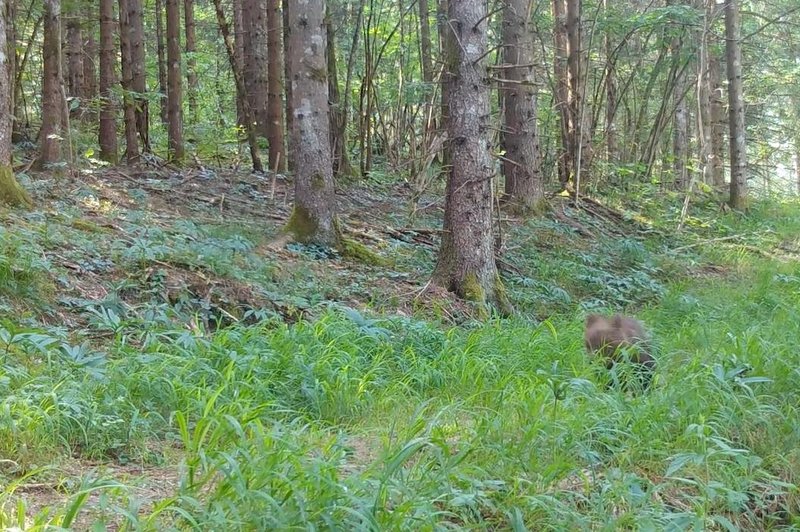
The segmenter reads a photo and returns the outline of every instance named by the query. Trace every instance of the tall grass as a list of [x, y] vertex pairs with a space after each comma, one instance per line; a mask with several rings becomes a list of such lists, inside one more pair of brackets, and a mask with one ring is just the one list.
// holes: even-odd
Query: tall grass
[[[582, 353], [580, 316], [568, 316], [535, 326], [524, 320], [499, 320], [469, 329], [444, 329], [411, 319], [366, 320], [353, 312], [329, 311], [318, 320], [289, 326], [272, 321], [206, 335], [167, 329], [121, 333], [107, 352], [76, 355], [74, 346], [40, 332], [9, 341], [0, 379], [0, 440], [3, 459], [12, 460], [17, 475], [35, 469], [42, 459], [67, 453], [155, 462], [154, 442], [177, 442], [181, 477], [172, 495], [138, 511], [121, 511], [135, 502], [135, 491], [115, 488], [117, 519], [127, 528], [284, 529], [309, 526], [378, 529], [492, 528], [585, 529], [797, 526], [800, 418], [800, 360], [794, 339], [800, 337], [800, 271], [795, 267], [753, 263], [752, 282], [724, 281], [668, 293], [661, 304], [641, 313], [659, 338], [659, 369], [651, 392], [637, 396], [604, 387], [602, 374]], [[18, 521], [13, 484], [4, 494], [0, 519], [6, 524]], [[64, 523], [74, 503], [89, 512], [88, 498], [74, 499], [79, 488], [47, 522]]]
[[[0, 527], [86, 529], [94, 523], [129, 529], [274, 530], [309, 528], [385, 530], [491, 529], [536, 530], [786, 529], [800, 527], [800, 352], [800, 268], [795, 261], [755, 256], [742, 247], [702, 244], [720, 234], [741, 234], [768, 249], [795, 246], [796, 206], [758, 206], [745, 218], [692, 211], [690, 242], [700, 244], [681, 254], [673, 251], [676, 244], [659, 235], [645, 242], [624, 238], [581, 244], [570, 231], [548, 222], [533, 222], [526, 228], [535, 244], [510, 250], [509, 258], [526, 267], [509, 277], [509, 286], [524, 315], [548, 316], [542, 321], [519, 318], [453, 327], [409, 317], [370, 318], [349, 308], [331, 308], [316, 319], [289, 325], [273, 319], [209, 332], [163, 302], [145, 302], [135, 311], [103, 302], [84, 305], [89, 343], [58, 328], [30, 328], [6, 319], [0, 327]], [[658, 366], [651, 390], [641, 395], [606, 387], [608, 375], [582, 352], [583, 309], [627, 307], [633, 307], [655, 333]], [[248, 243], [187, 225], [181, 232], [142, 233], [130, 246], [110, 247], [116, 261], [136, 265], [155, 259], [187, 263], [199, 238], [217, 273], [244, 278], [254, 272], [269, 277]], [[12, 238], [1, 252], [0, 295], [15, 298], [38, 292], [50, 266]], [[721, 266], [707, 274], [698, 266], [710, 257]], [[168, 484], [152, 477], [153, 471], [167, 472]], [[123, 466], [137, 463], [138, 477]], [[537, 253], [552, 249], [545, 261]]]

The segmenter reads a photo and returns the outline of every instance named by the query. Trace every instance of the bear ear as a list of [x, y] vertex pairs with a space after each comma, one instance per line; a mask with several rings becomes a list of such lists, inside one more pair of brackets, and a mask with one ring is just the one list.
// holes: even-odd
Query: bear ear
[[601, 315], [597, 314], [588, 314], [585, 322], [587, 327], [591, 327], [592, 325], [596, 323], [603, 318]]

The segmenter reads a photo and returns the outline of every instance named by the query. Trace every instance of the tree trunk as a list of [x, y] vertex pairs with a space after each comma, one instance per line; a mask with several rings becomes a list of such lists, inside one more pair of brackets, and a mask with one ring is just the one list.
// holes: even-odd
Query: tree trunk
[[248, 100], [256, 122], [259, 135], [266, 138], [268, 133], [268, 119], [267, 115], [268, 101], [268, 77], [267, 73], [268, 63], [265, 0], [242, 0], [242, 9], [244, 36], [243, 42], [244, 62], [244, 79], [247, 90]]
[[147, 153], [151, 152], [149, 137], [149, 117], [146, 80], [144, 32], [142, 0], [127, 0], [128, 6], [128, 24], [131, 61], [131, 88], [135, 93], [135, 102], [136, 126], [143, 152]]
[[283, 111], [283, 71], [284, 65], [282, 49], [283, 26], [280, 0], [268, 0], [267, 21], [268, 42], [267, 49], [269, 58], [268, 65], [268, 125], [269, 165], [271, 169], [280, 172], [285, 172], [286, 164]]
[[503, 55], [504, 77], [510, 81], [501, 87], [504, 112], [504, 126], [502, 132], [502, 143], [506, 153], [503, 168], [506, 196], [513, 208], [527, 214], [541, 207], [544, 197], [537, 123], [537, 93], [533, 69], [535, 63], [533, 29], [528, 21], [532, 0], [507, 0], [503, 12]]
[[233, 73], [236, 88], [238, 107], [241, 108], [243, 115], [244, 128], [247, 135], [247, 139], [252, 161], [253, 170], [257, 172], [263, 172], [263, 168], [260, 157], [254, 122], [251, 115], [251, 111], [247, 102], [245, 84], [243, 78], [243, 74], [239, 67], [236, 57], [236, 50], [234, 38], [230, 33], [230, 30], [223, 11], [221, 0], [214, 0], [215, 12], [219, 28], [222, 35], [228, 57], [230, 67]]
[[67, 40], [66, 61], [67, 66], [66, 93], [67, 97], [71, 99], [78, 99], [78, 105], [70, 104], [70, 116], [75, 117], [80, 116], [84, 103], [80, 101], [84, 84], [83, 49], [83, 43], [81, 25], [77, 13], [71, 13], [66, 23]]
[[424, 83], [433, 83], [433, 71], [431, 51], [430, 20], [429, 22], [429, 7], [428, 0], [418, 0], [419, 20], [420, 30], [419, 34], [422, 76]]
[[418, 144], [423, 152], [427, 151], [430, 140], [430, 133], [436, 128], [435, 117], [432, 112], [434, 103], [433, 99], [434, 93], [433, 88], [434, 72], [432, 58], [432, 52], [429, 0], [418, 0], [419, 32], [420, 60], [422, 79], [426, 86], [424, 96], [425, 102], [422, 107], [423, 119], [423, 133], [419, 141], [413, 141], [412, 146], [415, 150], [410, 154], [413, 162], [411, 170], [412, 175], [418, 173], [415, 151]]
[[[4, 48], [0, 48], [0, 50], [7, 50], [6, 63], [7, 77], [10, 89], [7, 101], [8, 105], [8, 112], [10, 112], [12, 117], [12, 131], [13, 129], [13, 118], [15, 115], [15, 106], [16, 92], [15, 83], [17, 75], [17, 68], [19, 64], [19, 55], [17, 51], [17, 35], [15, 23], [16, 17], [16, 9], [15, 0], [0, 1], [0, 18], [4, 18], [4, 22], [5, 34], [2, 38], [6, 44]], [[1, 106], [0, 111], [4, 111]], [[34, 34], [36, 30], [34, 26]], [[0, 77], [2, 73], [0, 70]]]
[[[604, 46], [606, 63], [605, 82], [606, 96], [605, 119], [605, 134], [607, 163], [614, 164], [619, 161], [619, 155], [617, 141], [617, 134], [614, 122], [617, 110], [617, 86], [616, 79], [617, 75], [615, 65], [616, 59], [613, 55], [613, 44], [611, 39], [610, 32], [606, 32], [604, 39]], [[608, 14], [608, 0], [603, 0], [604, 9]]]
[[155, 0], [155, 25], [157, 48], [158, 81], [159, 83], [159, 101], [160, 119], [163, 126], [168, 128], [167, 93], [167, 78], [166, 55], [164, 32], [164, 15], [163, 0]]
[[132, 94], [133, 89], [131, 59], [131, 50], [128, 0], [119, 0], [119, 23], [121, 58], [121, 85], [123, 89], [123, 102], [126, 146], [125, 153], [126, 159], [129, 164], [137, 162], [139, 158], [139, 149], [136, 120], [136, 103]]
[[116, 107], [114, 103], [112, 89], [115, 83], [115, 72], [116, 54], [114, 40], [115, 26], [113, 0], [100, 0], [100, 66], [99, 93], [101, 99], [98, 140], [100, 148], [100, 159], [113, 164], [118, 163], [116, 120]]
[[333, 164], [333, 172], [335, 176], [352, 176], [353, 170], [351, 166], [347, 152], [346, 133], [346, 127], [341, 94], [339, 89], [333, 25], [329, 13], [326, 25], [327, 37], [327, 66], [330, 109], [330, 138]]
[[328, 46], [324, 19], [325, 12], [325, 0], [306, 0], [303, 6], [296, 2], [288, 1], [289, 44], [287, 53], [292, 89], [292, 108], [294, 113], [290, 138], [290, 153], [295, 173], [295, 205], [286, 229], [298, 241], [330, 246], [340, 246], [340, 236], [335, 214], [335, 197], [329, 136], [329, 111], [325, 53]]
[[[285, 107], [285, 112], [286, 130], [290, 136], [293, 127], [292, 123], [294, 114], [293, 107], [292, 89], [293, 83], [291, 80], [290, 67], [290, 27], [288, 15], [288, 10], [289, 0], [282, 0], [282, 13], [284, 53]], [[286, 165], [289, 172], [294, 172], [293, 161], [289, 155], [287, 149], [287, 158]]]
[[567, 63], [569, 84], [569, 107], [573, 129], [570, 133], [570, 144], [572, 151], [570, 158], [573, 166], [570, 170], [573, 178], [578, 186], [577, 180], [585, 181], [589, 170], [587, 162], [590, 158], [589, 129], [587, 119], [589, 115], [585, 111], [584, 93], [586, 86], [586, 73], [582, 40], [581, 0], [566, 0], [566, 28], [568, 47]]
[[[241, 0], [232, 1], [233, 7], [233, 37], [235, 56], [236, 71], [240, 72], [244, 77], [244, 36], [242, 6]], [[242, 103], [237, 96], [236, 102], [237, 108], [237, 126], [244, 127], [245, 123], [244, 118], [245, 112], [242, 106]]]
[[[673, 159], [674, 189], [685, 190], [689, 183], [688, 166], [688, 138], [689, 132], [688, 107], [684, 97], [686, 90], [686, 78], [685, 71], [680, 67], [684, 62], [682, 49], [684, 44], [683, 33], [672, 38], [671, 51], [674, 65], [678, 65], [675, 81], [672, 87], [672, 96], [674, 108], [672, 150]], [[682, 6], [682, 0], [667, 0], [667, 6]]]
[[88, 6], [83, 11], [84, 21], [84, 32], [83, 83], [81, 90], [81, 98], [87, 105], [84, 109], [83, 114], [85, 121], [92, 123], [97, 120], [96, 106], [92, 105], [88, 105], [88, 102], [95, 100], [98, 94], [97, 75], [96, 63], [98, 56], [97, 45], [95, 37], [95, 23], [97, 22], [95, 6]]
[[747, 158], [745, 136], [744, 103], [742, 81], [742, 59], [740, 45], [740, 32], [739, 9], [737, 0], [725, 0], [725, 19], [726, 51], [728, 82], [728, 89], [731, 175], [730, 184], [730, 206], [735, 209], [746, 209], [748, 197], [747, 188]]
[[449, 108], [447, 127], [452, 160], [459, 162], [450, 168], [446, 189], [445, 208], [442, 239], [437, 262], [432, 278], [434, 283], [471, 301], [495, 306], [502, 313], [512, 312], [496, 267], [493, 246], [492, 213], [492, 162], [486, 137], [490, 116], [489, 89], [486, 83], [487, 12], [486, 3], [481, 0], [450, 0], [448, 8], [448, 22], [454, 37], [447, 39], [446, 68], [453, 76], [447, 85]]
[[64, 105], [62, 88], [63, 82], [61, 62], [60, 0], [44, 0], [44, 23], [42, 101], [42, 124], [39, 136], [40, 140], [40, 154], [35, 165], [40, 169], [61, 160], [61, 146], [62, 124]]
[[13, 113], [12, 136], [23, 135], [23, 130], [29, 128], [28, 114], [23, 103], [23, 73], [25, 72], [26, 66], [38, 37], [38, 32], [42, 25], [44, 17], [42, 15], [37, 17], [21, 58], [17, 57], [14, 63], [15, 78], [13, 78], [13, 97], [12, 95]]
[[354, 6], [355, 21], [353, 25], [350, 50], [348, 56], [345, 78], [344, 94], [341, 100], [341, 105], [339, 110], [340, 116], [340, 123], [344, 125], [345, 130], [344, 149], [344, 154], [340, 162], [341, 168], [340, 173], [351, 176], [355, 176], [355, 171], [347, 154], [346, 128], [349, 118], [351, 89], [354, 75], [355, 59], [358, 48], [358, 43], [361, 32], [365, 0], [359, 0], [358, 4]]
[[166, 0], [166, 26], [168, 93], [167, 103], [168, 107], [168, 141], [170, 160], [175, 163], [181, 164], [184, 157], [184, 150], [182, 132], [183, 125], [182, 120], [182, 85], [181, 62], [180, 32], [181, 24], [179, 0]]
[[708, 73], [710, 89], [710, 122], [712, 127], [711, 134], [711, 144], [709, 157], [713, 184], [720, 189], [725, 186], [724, 167], [724, 159], [725, 119], [724, 104], [720, 58], [715, 52], [709, 50], [708, 61]]
[[800, 194], [800, 138], [796, 138], [793, 145], [794, 151], [792, 155], [792, 159], [794, 176], [795, 184], [797, 188], [797, 193]]
[[561, 145], [558, 150], [558, 175], [561, 186], [565, 187], [571, 178], [573, 163], [571, 156], [573, 149], [571, 145], [572, 132], [574, 127], [569, 98], [569, 83], [568, 62], [569, 48], [567, 34], [567, 13], [565, 0], [553, 0], [553, 15], [555, 23], [554, 34], [554, 104], [558, 112], [560, 128]]
[[11, 80], [13, 79], [9, 61], [13, 55], [8, 53], [7, 31], [11, 22], [10, 17], [12, 12], [10, 8], [10, 0], [0, 0], [0, 202], [14, 206], [31, 206], [31, 200], [14, 176], [12, 164], [12, 144], [11, 140], [12, 132], [12, 96], [13, 92]]
[[692, 32], [699, 45], [696, 87], [697, 105], [697, 135], [700, 171], [702, 182], [709, 185], [713, 184], [711, 161], [711, 132], [713, 127], [710, 121], [711, 114], [710, 107], [710, 87], [708, 71], [708, 58], [710, 37], [711, 9], [706, 9], [707, 0], [695, 0], [695, 8], [704, 13], [702, 26], [698, 32]]
[[[447, 122], [450, 111], [449, 98], [450, 92], [449, 85], [453, 78], [454, 74], [448, 71], [446, 60], [447, 53], [450, 46], [450, 42], [453, 38], [453, 32], [450, 25], [448, 0], [437, 0], [437, 24], [439, 39], [439, 51], [440, 61], [444, 64], [440, 79], [441, 89], [439, 116], [439, 127], [443, 130], [447, 130]], [[449, 167], [452, 159], [451, 156], [450, 143], [444, 141], [440, 156], [441, 162], [442, 174], [449, 174]]]
[[194, 15], [194, 0], [184, 0], [185, 39], [187, 88], [188, 104], [190, 119], [193, 124], [199, 121], [197, 96], [198, 84], [195, 55], [196, 49], [195, 24]]

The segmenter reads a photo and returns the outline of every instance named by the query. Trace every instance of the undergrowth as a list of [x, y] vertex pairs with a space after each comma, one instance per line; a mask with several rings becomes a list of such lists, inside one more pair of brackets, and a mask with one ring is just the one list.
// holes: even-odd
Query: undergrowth
[[[419, 279], [433, 265], [430, 249], [396, 240], [384, 249], [396, 269], [379, 273], [367, 266], [341, 269], [341, 259], [309, 256], [288, 265], [262, 251], [259, 234], [193, 222], [151, 225], [125, 219], [125, 238], [108, 238], [102, 225], [73, 224], [76, 214], [64, 211], [56, 231], [48, 220], [28, 219], [25, 232], [6, 231], [0, 258], [0, 295], [10, 309], [18, 299], [41, 295], [40, 309], [52, 303], [48, 286], [69, 286], [63, 267], [75, 264], [106, 283], [103, 298], [61, 297], [61, 308], [81, 325], [78, 329], [6, 318], [0, 324], [0, 527], [26, 528], [111, 526], [129, 529], [261, 530], [303, 528], [391, 530], [456, 528], [534, 530], [774, 529], [799, 527], [800, 358], [794, 339], [800, 337], [800, 267], [791, 255], [800, 218], [795, 204], [758, 205], [745, 217], [698, 206], [682, 236], [675, 236], [671, 219], [653, 221], [649, 237], [585, 239], [554, 221], [535, 221], [513, 229], [505, 259], [514, 269], [504, 273], [521, 315], [480, 324], [463, 318], [458, 324], [390, 310], [402, 297], [391, 285]], [[658, 367], [651, 391], [626, 394], [608, 385], [608, 374], [583, 353], [582, 315], [590, 309], [633, 309], [654, 331]], [[182, 298], [168, 297], [174, 268], [181, 268], [189, 285], [218, 278], [245, 283], [273, 305], [232, 311], [195, 287]], [[313, 319], [286, 320], [287, 307], [306, 310]], [[43, 260], [54, 249], [60, 265]], [[756, 254], [746, 246], [759, 246], [770, 255]], [[120, 473], [130, 463], [139, 474]]]

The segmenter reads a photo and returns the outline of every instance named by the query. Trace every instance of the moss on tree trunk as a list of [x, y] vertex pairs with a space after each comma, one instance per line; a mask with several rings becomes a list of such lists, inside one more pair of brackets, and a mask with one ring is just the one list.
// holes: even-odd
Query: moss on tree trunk
[[28, 207], [32, 206], [32, 202], [27, 192], [23, 189], [15, 178], [11, 166], [3, 165], [0, 168], [0, 202], [8, 205]]

